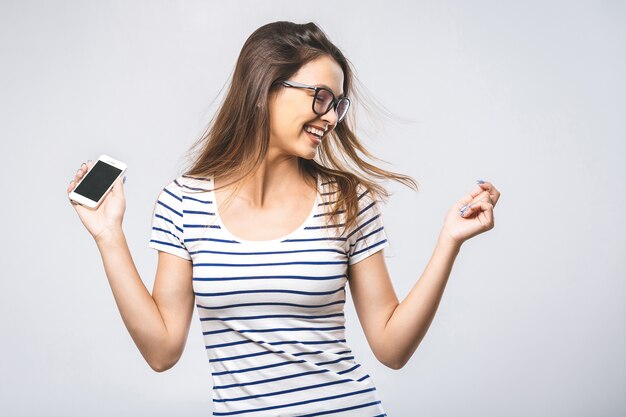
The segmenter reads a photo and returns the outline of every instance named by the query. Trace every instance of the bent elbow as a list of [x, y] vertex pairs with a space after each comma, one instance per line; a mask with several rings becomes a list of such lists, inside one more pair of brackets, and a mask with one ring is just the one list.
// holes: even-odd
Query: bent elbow
[[387, 362], [382, 364], [393, 370], [398, 370], [402, 368], [403, 368], [406, 363], [402, 362]]
[[389, 355], [383, 358], [379, 358], [380, 362], [387, 367], [393, 370], [399, 370], [403, 368], [408, 362], [410, 358], [410, 356], [407, 357], [406, 355], [399, 354], [397, 355]]
[[179, 360], [172, 360], [168, 361], [154, 361], [148, 362], [149, 366], [156, 372], [161, 373], [166, 371], [172, 368], [178, 361]]
[[379, 357], [379, 362], [383, 364], [385, 366], [393, 370], [398, 370], [402, 368], [406, 365], [406, 361], [403, 360], [398, 358], [390, 358], [380, 359]]
[[171, 368], [172, 367], [162, 363], [149, 363], [150, 368], [156, 372], [160, 373], [165, 371]]

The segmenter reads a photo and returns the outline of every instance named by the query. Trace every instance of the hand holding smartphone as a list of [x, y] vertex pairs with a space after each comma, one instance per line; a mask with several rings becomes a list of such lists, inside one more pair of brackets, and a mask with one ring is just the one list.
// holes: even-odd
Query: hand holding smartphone
[[75, 175], [67, 190], [68, 197], [83, 224], [94, 239], [98, 242], [104, 239], [115, 235], [121, 229], [125, 207], [125, 200], [123, 183], [120, 177], [126, 172], [126, 164], [102, 154], [95, 163], [90, 161], [82, 165]]
[[112, 188], [116, 180], [123, 175], [127, 168], [126, 164], [111, 157], [103, 154], [96, 161], [93, 165], [77, 184], [76, 188], [69, 193], [69, 199], [75, 203], [96, 211]]

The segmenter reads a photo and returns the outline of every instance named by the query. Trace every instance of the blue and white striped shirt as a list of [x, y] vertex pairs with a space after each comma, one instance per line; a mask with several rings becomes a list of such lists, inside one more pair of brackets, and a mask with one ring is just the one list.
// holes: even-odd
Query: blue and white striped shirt
[[278, 239], [262, 241], [242, 240], [231, 234], [222, 223], [217, 209], [212, 178], [197, 178], [181, 175], [162, 190], [155, 205], [149, 247], [176, 255], [193, 262], [193, 288], [213, 381], [213, 415], [254, 417], [305, 416], [377, 417], [386, 416], [372, 379], [356, 360], [345, 339], [344, 310], [348, 265], [358, 262], [389, 245], [378, 204], [362, 185], [359, 189], [359, 209], [356, 226], [343, 232], [344, 212], [339, 225], [326, 225], [327, 209], [335, 194], [334, 182], [323, 183], [318, 179], [318, 191], [315, 203], [306, 221], [294, 231]]

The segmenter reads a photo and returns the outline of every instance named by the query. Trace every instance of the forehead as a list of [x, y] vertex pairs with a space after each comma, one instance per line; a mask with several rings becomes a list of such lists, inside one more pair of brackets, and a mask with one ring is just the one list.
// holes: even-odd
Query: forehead
[[343, 87], [344, 75], [340, 65], [329, 56], [323, 56], [309, 62], [300, 68], [298, 72], [290, 79], [306, 84], [317, 86], [324, 86], [331, 89], [337, 98], [344, 94]]

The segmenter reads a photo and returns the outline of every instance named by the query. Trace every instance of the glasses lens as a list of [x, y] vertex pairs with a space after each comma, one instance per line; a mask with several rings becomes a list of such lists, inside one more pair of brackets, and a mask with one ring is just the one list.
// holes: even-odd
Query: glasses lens
[[314, 99], [314, 108], [315, 112], [321, 115], [326, 113], [329, 109], [333, 100], [333, 95], [328, 91], [324, 89], [319, 89]]
[[344, 98], [341, 98], [337, 104], [337, 112], [338, 122], [341, 122], [345, 116], [348, 110], [350, 103], [348, 99]]

